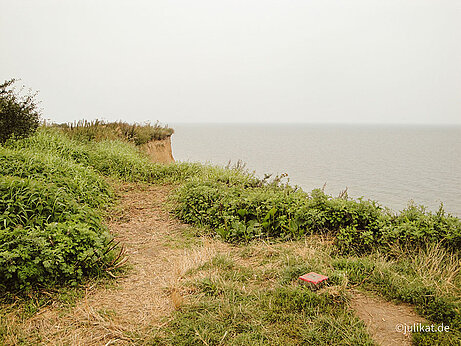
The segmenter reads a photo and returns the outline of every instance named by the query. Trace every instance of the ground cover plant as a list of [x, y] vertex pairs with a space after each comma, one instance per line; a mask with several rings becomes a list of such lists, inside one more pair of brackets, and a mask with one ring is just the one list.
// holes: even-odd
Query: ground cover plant
[[269, 238], [294, 239], [310, 234], [329, 234], [335, 237], [339, 252], [360, 254], [369, 252], [377, 248], [388, 251], [393, 245], [398, 244], [416, 248], [428, 243], [439, 242], [445, 247], [454, 251], [461, 248], [461, 219], [450, 215], [446, 215], [442, 207], [435, 214], [412, 204], [400, 213], [393, 213], [375, 202], [362, 199], [356, 200], [350, 199], [346, 196], [335, 198], [327, 195], [320, 189], [313, 190], [310, 194], [277, 181], [271, 183], [256, 179], [247, 172], [236, 172], [231, 176], [225, 171], [215, 171], [214, 174], [200, 175], [182, 185], [176, 195], [177, 204], [176, 215], [185, 222], [212, 227], [224, 240], [237, 241], [247, 241], [253, 239], [265, 239]]
[[[183, 288], [195, 298], [174, 314], [172, 322], [151, 338], [158, 343], [178, 343], [182, 337], [191, 343], [266, 343], [367, 344], [371, 342], [362, 325], [348, 309], [348, 288], [353, 287], [375, 292], [391, 300], [409, 303], [432, 322], [450, 324], [451, 334], [413, 334], [418, 344], [448, 343], [461, 337], [460, 314], [461, 304], [459, 254], [461, 231], [460, 220], [440, 210], [434, 213], [412, 204], [397, 214], [370, 200], [327, 196], [320, 188], [308, 193], [282, 182], [282, 177], [260, 179], [240, 166], [226, 168], [187, 163], [153, 164], [133, 142], [110, 138], [95, 141], [76, 137], [57, 128], [42, 127], [30, 138], [7, 140], [0, 148], [0, 279], [2, 292], [23, 292], [65, 283], [78, 283], [85, 277], [105, 272], [114, 266], [113, 241], [103, 221], [104, 214], [115, 198], [107, 179], [155, 184], [173, 184], [176, 189], [171, 201], [174, 212], [184, 222], [198, 226], [201, 232], [237, 245], [237, 257], [218, 257], [189, 273], [192, 279], [184, 283]], [[333, 288], [318, 294], [307, 291], [295, 284], [297, 277], [307, 271], [317, 271], [328, 275]], [[305, 254], [299, 254], [302, 243], [320, 236], [328, 238]], [[260, 251], [260, 244], [266, 244], [268, 250]], [[248, 260], [253, 261], [251, 266], [241, 262]]]
[[112, 238], [102, 220], [102, 212], [111, 203], [113, 195], [106, 181], [89, 163], [99, 158], [90, 155], [92, 149], [78, 142], [74, 142], [64, 135], [52, 130], [44, 130], [29, 138], [11, 141], [0, 148], [0, 188], [1, 192], [0, 207], [0, 279], [2, 291], [26, 291], [33, 288], [49, 287], [61, 283], [78, 283], [84, 276], [99, 273], [110, 264], [114, 255], [111, 250], [113, 246]]
[[0, 151], [0, 212], [0, 291], [24, 291], [50, 286], [64, 282], [77, 283], [83, 276], [100, 271], [113, 255], [110, 250], [111, 237], [102, 221], [100, 209], [109, 203], [112, 197], [110, 189], [103, 179], [92, 170], [49, 153], [45, 155], [31, 148], [18, 150], [2, 147]]
[[66, 283], [76, 284], [85, 276], [97, 274], [114, 266], [114, 243], [102, 219], [105, 211], [115, 197], [105, 177], [134, 181], [154, 182], [179, 181], [202, 170], [197, 164], [181, 164], [169, 166], [152, 163], [134, 144], [118, 140], [90, 141], [72, 138], [58, 129], [43, 126], [36, 134], [27, 138], [7, 140], [0, 148], [0, 292], [21, 292]]

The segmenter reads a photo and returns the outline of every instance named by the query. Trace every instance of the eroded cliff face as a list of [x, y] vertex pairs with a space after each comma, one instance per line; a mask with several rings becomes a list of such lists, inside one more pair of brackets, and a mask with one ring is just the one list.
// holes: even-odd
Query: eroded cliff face
[[175, 161], [174, 160], [172, 153], [171, 141], [171, 137], [168, 137], [162, 140], [154, 140], [147, 143], [141, 146], [141, 149], [146, 152], [153, 162], [163, 163], [167, 164]]

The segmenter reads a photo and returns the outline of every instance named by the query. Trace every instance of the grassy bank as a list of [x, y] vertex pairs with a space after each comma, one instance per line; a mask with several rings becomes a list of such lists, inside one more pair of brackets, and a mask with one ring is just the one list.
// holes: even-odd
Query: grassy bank
[[[0, 147], [0, 291], [4, 298], [71, 284], [78, 286], [85, 278], [105, 276], [117, 268], [117, 249], [103, 220], [115, 198], [109, 180], [175, 185], [175, 191], [172, 197], [172, 212], [185, 223], [195, 225], [202, 233], [236, 245], [234, 255], [214, 257], [207, 263], [190, 271], [182, 289], [189, 291], [194, 299], [175, 313], [171, 321], [152, 335], [152, 342], [169, 344], [232, 343], [237, 344], [260, 343], [371, 344], [364, 327], [348, 309], [348, 289], [353, 287], [374, 292], [388, 299], [411, 304], [432, 322], [450, 325], [450, 334], [414, 334], [417, 343], [448, 343], [461, 337], [461, 282], [459, 259], [461, 244], [461, 220], [442, 211], [431, 213], [413, 204], [396, 215], [374, 201], [348, 199], [346, 195], [334, 199], [318, 189], [308, 193], [285, 184], [281, 178], [261, 179], [239, 167], [225, 168], [185, 163], [163, 165], [150, 162], [133, 141], [121, 140], [98, 125], [102, 135], [80, 135], [94, 130], [68, 130], [42, 127], [33, 137], [9, 142]], [[297, 276], [309, 271], [318, 271], [330, 277], [330, 288], [316, 294], [296, 284]]]
[[162, 140], [169, 137], [174, 133], [173, 129], [166, 126], [162, 126], [157, 123], [153, 124], [130, 124], [122, 121], [116, 122], [107, 122], [98, 120], [92, 121], [81, 120], [73, 123], [55, 124], [51, 126], [59, 129], [72, 139], [83, 141], [121, 140], [130, 142], [136, 145], [141, 145], [153, 140]]
[[118, 140], [87, 141], [69, 138], [64, 132], [51, 128], [43, 128], [35, 135], [26, 139], [10, 141], [0, 148], [0, 188], [2, 195], [0, 202], [1, 214], [0, 291], [18, 292], [66, 283], [76, 283], [85, 276], [99, 274], [111, 269], [114, 255], [113, 241], [101, 219], [113, 200], [113, 194], [105, 178], [110, 177], [129, 181], [158, 182], [179, 182], [203, 170], [202, 166], [181, 164], [169, 166], [151, 163], [133, 144]]

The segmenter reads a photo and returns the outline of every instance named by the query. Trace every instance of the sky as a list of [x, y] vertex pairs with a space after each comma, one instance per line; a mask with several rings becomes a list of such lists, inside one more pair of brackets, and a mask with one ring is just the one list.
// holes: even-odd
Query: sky
[[461, 124], [461, 0], [279, 0], [109, 0], [0, 0], [0, 79], [21, 78], [21, 83], [39, 92], [43, 117], [54, 122], [66, 122], [84, 119], [124, 120], [131, 122], [159, 121], [165, 124], [191, 122], [246, 123], [437, 124], [444, 125]]

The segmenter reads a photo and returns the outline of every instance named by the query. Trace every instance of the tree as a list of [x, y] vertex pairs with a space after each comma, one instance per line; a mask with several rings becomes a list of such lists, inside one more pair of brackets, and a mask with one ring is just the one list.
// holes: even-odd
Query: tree
[[14, 87], [15, 79], [5, 81], [3, 84], [0, 84], [0, 143], [4, 143], [9, 138], [14, 135], [17, 138], [26, 137], [35, 132], [39, 124], [40, 115], [35, 98], [37, 94], [30, 91], [25, 94], [21, 94], [24, 88], [21, 89], [19, 94]]

